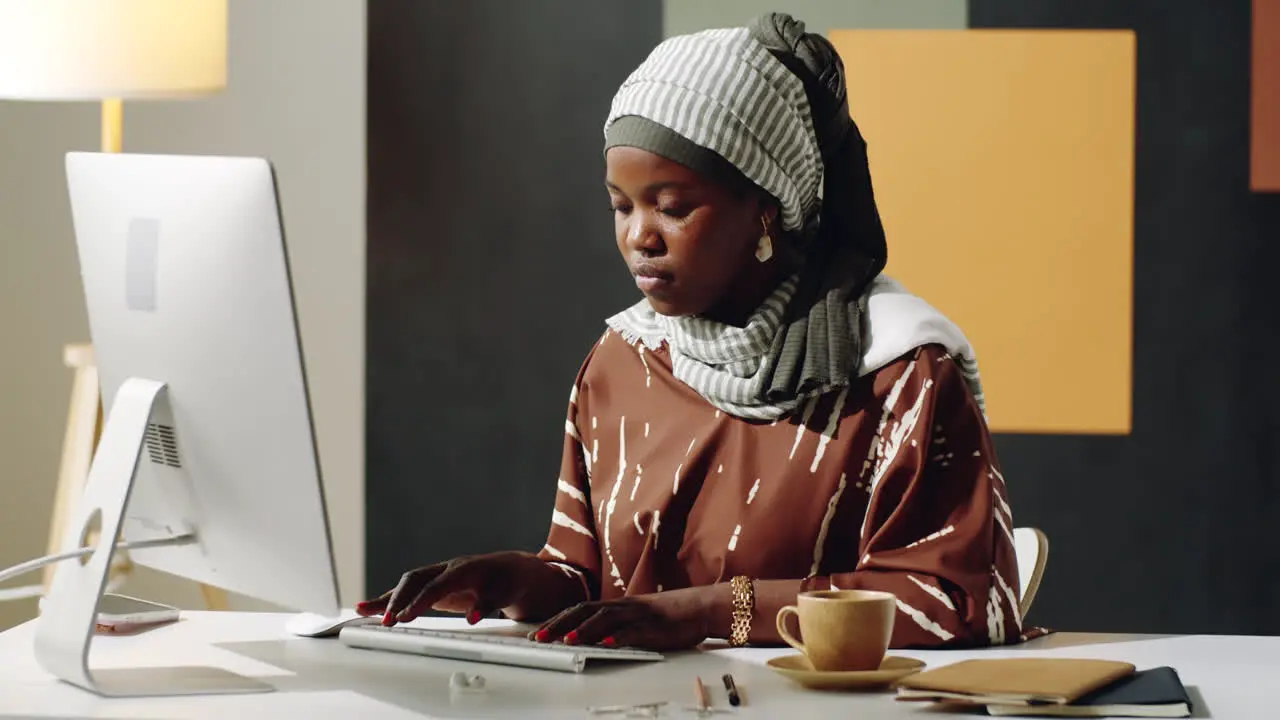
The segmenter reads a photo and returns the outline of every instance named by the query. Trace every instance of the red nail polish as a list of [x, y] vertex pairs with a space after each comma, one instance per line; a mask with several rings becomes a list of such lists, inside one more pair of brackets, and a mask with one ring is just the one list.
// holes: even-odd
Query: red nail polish
[[390, 626], [394, 624], [394, 619], [389, 610], [384, 615], [383, 619], [381, 624], [385, 626]]
[[550, 634], [548, 630], [544, 629], [539, 629], [535, 634], [535, 640], [538, 642], [546, 642], [550, 639]]
[[576, 644], [578, 640], [578, 633], [575, 631], [571, 631], [563, 637], [566, 644]]
[[478, 623], [481, 618], [481, 614], [477, 611], [474, 610], [469, 613], [467, 617], [467, 621], [470, 625], [474, 625]]
[[617, 642], [615, 638], [611, 636], [605, 638], [602, 642], [603, 645], [607, 647], [617, 647]]

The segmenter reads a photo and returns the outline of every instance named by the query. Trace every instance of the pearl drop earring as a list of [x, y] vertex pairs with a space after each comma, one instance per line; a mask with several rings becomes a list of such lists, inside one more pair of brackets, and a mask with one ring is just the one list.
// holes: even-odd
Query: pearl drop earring
[[773, 255], [773, 244], [770, 236], [768, 230], [767, 220], [762, 216], [761, 220], [762, 228], [762, 234], [758, 242], [755, 254], [758, 261], [762, 263], [768, 261]]

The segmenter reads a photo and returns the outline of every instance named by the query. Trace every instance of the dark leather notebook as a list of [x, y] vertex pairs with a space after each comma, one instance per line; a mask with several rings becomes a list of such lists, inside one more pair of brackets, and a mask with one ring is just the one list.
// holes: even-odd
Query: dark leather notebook
[[1081, 697], [1066, 705], [1020, 707], [1003, 705], [987, 705], [989, 715], [998, 716], [1114, 717], [1144, 717], [1167, 718], [1189, 717], [1193, 710], [1193, 704], [1176, 671], [1168, 666], [1140, 671]]

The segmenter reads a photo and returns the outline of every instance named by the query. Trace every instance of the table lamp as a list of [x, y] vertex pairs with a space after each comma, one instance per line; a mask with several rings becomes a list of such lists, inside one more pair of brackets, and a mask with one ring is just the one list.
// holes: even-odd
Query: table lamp
[[102, 152], [122, 151], [123, 99], [191, 98], [220, 90], [226, 86], [227, 0], [0, 0], [0, 98], [43, 101], [96, 101], [101, 103]]
[[[101, 151], [121, 153], [123, 142], [123, 100], [199, 97], [225, 88], [227, 71], [227, 0], [0, 0], [0, 99], [40, 101], [93, 101], [101, 104]], [[67, 346], [63, 360], [77, 371], [51, 526], [49, 553], [59, 551], [64, 520], [83, 487], [94, 450], [100, 418], [100, 394], [91, 346], [82, 344]], [[2, 592], [3, 600], [40, 595], [42, 585]], [[213, 589], [204, 589], [208, 604], [226, 603]], [[129, 561], [120, 553], [121, 565], [113, 569], [126, 574]]]

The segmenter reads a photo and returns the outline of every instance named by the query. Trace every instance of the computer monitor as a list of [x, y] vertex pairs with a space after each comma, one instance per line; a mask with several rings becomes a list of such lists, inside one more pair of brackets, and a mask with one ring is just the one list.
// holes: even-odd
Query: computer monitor
[[273, 169], [263, 158], [77, 153], [67, 154], [66, 171], [88, 317], [106, 412], [102, 434], [82, 499], [64, 537], [64, 549], [78, 547], [87, 525], [100, 524], [102, 542], [86, 563], [63, 562], [55, 572], [37, 627], [36, 656], [45, 668], [63, 680], [104, 695], [159, 695], [270, 690], [270, 685], [212, 668], [90, 669], [88, 659], [98, 601], [104, 590], [116, 532], [124, 542], [170, 537], [187, 540], [173, 546], [131, 551], [134, 563], [298, 610], [333, 616], [340, 612], [337, 584], [286, 249]]

